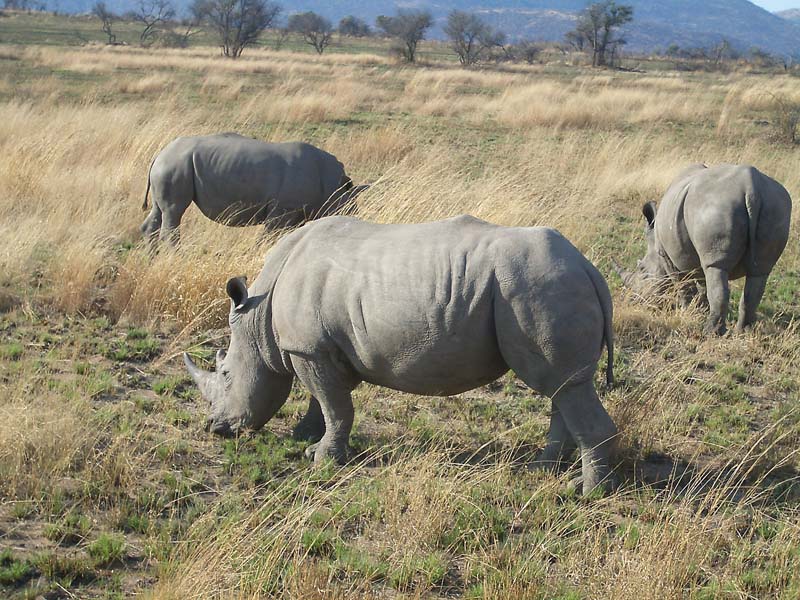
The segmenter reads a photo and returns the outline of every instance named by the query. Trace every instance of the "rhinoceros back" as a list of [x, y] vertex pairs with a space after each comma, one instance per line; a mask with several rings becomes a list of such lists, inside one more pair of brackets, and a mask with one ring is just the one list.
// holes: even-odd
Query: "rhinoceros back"
[[[339, 351], [363, 380], [421, 394], [455, 394], [492, 381], [510, 367], [498, 336], [498, 328], [524, 339], [530, 351], [572, 361], [596, 364], [604, 337], [604, 313], [588, 270], [595, 269], [561, 234], [547, 228], [506, 228], [464, 216], [437, 222], [411, 225], [380, 225], [343, 217], [328, 218], [306, 225], [280, 242], [272, 252], [281, 253], [282, 244], [292, 245], [274, 282], [272, 317], [283, 351], [308, 355]], [[566, 334], [577, 338], [565, 347], [559, 338]], [[460, 365], [450, 378], [441, 375]], [[585, 346], [590, 357], [577, 356]]]
[[657, 219], [657, 229], [659, 241], [678, 270], [688, 272], [702, 267], [715, 266], [729, 272], [731, 277], [769, 273], [782, 252], [788, 238], [791, 203], [788, 193], [780, 184], [751, 166], [723, 164], [698, 171], [672, 186], [662, 201]]
[[268, 143], [232, 133], [214, 135], [178, 138], [164, 149], [156, 160], [173, 169], [190, 169], [195, 203], [204, 215], [211, 219], [231, 225], [245, 225], [263, 222], [271, 218], [288, 217], [286, 225], [296, 224], [318, 212], [337, 188], [345, 171], [341, 163], [328, 153], [308, 144], [298, 142], [280, 143]]

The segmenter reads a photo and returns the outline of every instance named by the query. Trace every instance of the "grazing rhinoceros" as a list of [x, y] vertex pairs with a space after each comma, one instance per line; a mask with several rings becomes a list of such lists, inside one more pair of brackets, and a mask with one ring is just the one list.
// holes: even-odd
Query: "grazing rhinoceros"
[[[202, 371], [184, 354], [188, 370], [211, 407], [208, 428], [216, 434], [231, 435], [245, 428], [259, 429], [285, 404], [295, 375], [321, 404], [320, 441], [307, 449], [317, 461], [329, 456], [345, 461], [354, 413], [351, 392], [361, 381], [419, 395], [454, 395], [487, 384], [511, 369], [530, 387], [551, 397], [553, 405], [548, 444], [541, 461], [555, 465], [578, 445], [582, 453], [583, 489], [589, 491], [609, 477], [609, 453], [617, 429], [597, 397], [592, 378], [604, 346], [608, 349], [607, 382], [613, 381], [612, 302], [604, 277], [568, 240], [551, 228], [502, 228], [465, 215], [443, 221], [421, 224], [375, 224], [348, 217], [331, 217], [307, 224], [281, 239], [267, 254], [263, 270], [248, 290], [242, 277], [229, 280], [231, 341], [228, 351], [218, 351], [216, 373]], [[305, 425], [319, 413], [313, 397]]]
[[721, 165], [710, 168], [702, 164], [695, 164], [683, 171], [672, 183], [663, 198], [657, 214], [655, 201], [642, 206], [646, 224], [647, 254], [638, 264], [638, 270], [631, 273], [616, 267], [625, 284], [637, 290], [651, 293], [663, 288], [664, 282], [688, 280], [691, 285], [682, 287], [683, 303], [687, 302], [699, 291], [706, 294], [710, 312], [705, 327], [707, 333], [725, 334], [729, 297], [729, 279], [746, 278], [745, 287], [739, 307], [738, 330], [748, 327], [755, 321], [757, 307], [762, 297], [769, 274], [783, 251], [788, 239], [791, 213], [791, 200], [786, 188], [753, 167], [740, 165]]
[[304, 221], [340, 211], [368, 186], [354, 187], [340, 162], [331, 154], [305, 143], [267, 143], [233, 133], [223, 134], [177, 138], [165, 147], [151, 163], [143, 208], [148, 208], [147, 196], [152, 187], [153, 207], [140, 229], [146, 237], [152, 238], [159, 229], [161, 240], [177, 241], [177, 230], [182, 216], [193, 200], [206, 217], [234, 227], [267, 222], [267, 228], [295, 226]]

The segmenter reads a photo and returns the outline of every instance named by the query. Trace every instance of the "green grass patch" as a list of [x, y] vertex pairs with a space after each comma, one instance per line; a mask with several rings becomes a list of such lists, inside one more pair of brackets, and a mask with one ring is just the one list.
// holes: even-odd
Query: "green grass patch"
[[103, 354], [110, 359], [119, 362], [125, 361], [138, 362], [143, 362], [151, 360], [159, 354], [161, 346], [159, 341], [150, 337], [148, 333], [144, 330], [138, 329], [129, 329], [124, 339], [115, 339], [108, 346], [104, 348]]
[[43, 531], [46, 538], [62, 545], [73, 545], [82, 542], [91, 530], [92, 524], [89, 518], [75, 511], [70, 511], [62, 518], [58, 522], [46, 524]]
[[87, 552], [96, 566], [106, 566], [125, 557], [126, 543], [124, 536], [119, 534], [111, 534], [103, 533], [87, 547]]
[[152, 389], [155, 393], [161, 396], [184, 396], [185, 394], [184, 390], [186, 385], [190, 380], [187, 376], [181, 375], [162, 377], [153, 382]]
[[32, 577], [34, 573], [34, 567], [26, 560], [16, 559], [9, 548], [0, 552], [0, 585], [20, 585]]
[[0, 359], [9, 360], [18, 360], [22, 357], [24, 350], [23, 345], [18, 342], [12, 342], [10, 343], [0, 345]]
[[[262, 432], [248, 439], [242, 438], [226, 440], [224, 444], [224, 454], [226, 462], [226, 467], [230, 472], [239, 474], [252, 484], [260, 484], [268, 482], [284, 474], [290, 469], [292, 464], [302, 459], [305, 444], [294, 440], [281, 438], [269, 432]], [[321, 474], [323, 469], [318, 469], [317, 475]]]
[[50, 551], [38, 554], [30, 559], [32, 566], [47, 579], [59, 582], [63, 587], [70, 588], [74, 583], [92, 581], [96, 576], [94, 565], [84, 556], [63, 556]]

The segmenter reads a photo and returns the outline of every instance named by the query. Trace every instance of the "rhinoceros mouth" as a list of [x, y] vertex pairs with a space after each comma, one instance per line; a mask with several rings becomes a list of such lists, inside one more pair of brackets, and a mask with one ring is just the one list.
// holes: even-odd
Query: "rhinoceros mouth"
[[623, 285], [630, 288], [635, 273], [626, 270], [615, 260], [611, 258], [612, 267], [622, 281]]

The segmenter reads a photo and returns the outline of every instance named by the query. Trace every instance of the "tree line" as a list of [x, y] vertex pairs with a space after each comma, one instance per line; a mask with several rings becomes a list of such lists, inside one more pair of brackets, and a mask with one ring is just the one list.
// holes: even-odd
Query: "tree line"
[[[390, 49], [405, 62], [416, 62], [419, 43], [425, 39], [434, 23], [429, 11], [400, 9], [394, 16], [378, 16], [373, 26], [353, 14], [342, 18], [336, 26], [326, 17], [310, 11], [290, 14], [282, 26], [278, 25], [283, 8], [272, 0], [193, 0], [186, 18], [176, 22], [176, 12], [170, 0], [137, 0], [136, 8], [122, 17], [141, 25], [140, 45], [148, 45], [160, 38], [165, 45], [186, 46], [190, 37], [204, 28], [217, 36], [224, 57], [238, 58], [247, 46], [254, 45], [268, 28], [276, 32], [274, 45], [277, 49], [293, 35], [321, 55], [332, 42], [334, 34], [347, 37], [360, 38], [378, 35], [394, 40]], [[543, 44], [526, 39], [509, 45], [506, 34], [484, 21], [477, 14], [459, 10], [451, 10], [442, 28], [449, 46], [463, 66], [471, 66], [489, 58], [497, 60], [522, 60], [534, 63], [543, 49]], [[633, 7], [610, 0], [602, 0], [590, 4], [578, 15], [575, 28], [565, 35], [564, 47], [589, 54], [593, 67], [615, 66], [627, 41], [623, 35], [624, 27], [633, 20]], [[703, 58], [717, 65], [738, 55], [725, 39], [709, 49], [680, 49], [674, 45], [667, 49], [666, 56], [674, 58]], [[117, 43], [113, 23], [121, 18], [108, 10], [103, 0], [97, 0], [92, 12], [99, 19], [110, 44]], [[770, 56], [756, 48], [749, 53], [761, 63], [767, 63]], [[8, 3], [27, 0], [4, 0]]]
[[[276, 44], [280, 45], [293, 34], [321, 55], [332, 42], [334, 33], [355, 38], [377, 35], [393, 39], [392, 50], [406, 62], [416, 62], [418, 44], [425, 39], [434, 22], [429, 11], [400, 9], [394, 16], [378, 16], [373, 27], [357, 16], [349, 15], [341, 19], [336, 27], [328, 18], [310, 11], [290, 14], [283, 28], [277, 25], [283, 8], [272, 0], [193, 0], [186, 18], [176, 22], [176, 11], [170, 0], [137, 0], [135, 9], [123, 15], [118, 15], [109, 10], [104, 0], [97, 0], [92, 9], [92, 14], [99, 19], [110, 44], [116, 44], [115, 22], [123, 18], [141, 24], [140, 44], [146, 46], [160, 38], [169, 45], [186, 46], [191, 36], [206, 28], [215, 34], [224, 55], [233, 58], [240, 56], [246, 47], [255, 44], [266, 30], [273, 29], [278, 32]], [[464, 66], [475, 65], [496, 50], [507, 58], [518, 58], [533, 62], [541, 47], [529, 40], [508, 46], [506, 35], [484, 21], [476, 14], [454, 9], [448, 15], [443, 28], [448, 44]], [[604, 0], [590, 5], [581, 13], [576, 30], [566, 36], [578, 49], [593, 48], [593, 63], [600, 67], [609, 63], [609, 59], [625, 41], [615, 33], [617, 29], [632, 19], [632, 8], [609, 0]], [[5, 0], [6, 4], [23, 0]]]

